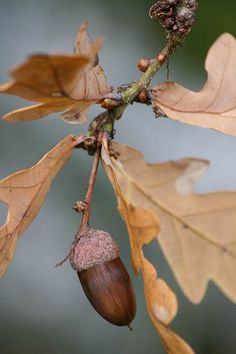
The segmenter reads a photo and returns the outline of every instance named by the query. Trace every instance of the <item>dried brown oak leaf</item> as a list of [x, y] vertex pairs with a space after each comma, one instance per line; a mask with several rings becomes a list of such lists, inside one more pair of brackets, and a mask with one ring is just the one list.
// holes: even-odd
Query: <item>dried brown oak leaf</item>
[[0, 93], [12, 94], [31, 101], [39, 102], [38, 104], [18, 109], [7, 114], [2, 118], [9, 122], [30, 121], [44, 117], [54, 112], [66, 112], [62, 114], [62, 118], [65, 122], [74, 124], [78, 123], [82, 123], [86, 121], [86, 113], [90, 106], [97, 102], [106, 94], [110, 91], [104, 73], [100, 66], [96, 64], [98, 52], [102, 46], [103, 40], [99, 37], [94, 43], [89, 37], [87, 33], [87, 21], [81, 25], [78, 35], [76, 48], [74, 54], [38, 54], [30, 56], [26, 61], [18, 65], [11, 70], [10, 75], [14, 79], [0, 86]]
[[217, 192], [205, 194], [197, 194], [192, 192], [193, 185], [203, 174], [206, 170], [208, 165], [207, 161], [188, 158], [177, 161], [171, 161], [159, 164], [149, 164], [145, 162], [141, 153], [127, 146], [119, 144], [112, 144], [112, 148], [120, 154], [119, 159], [113, 160], [113, 167], [122, 190], [137, 207], [141, 207], [151, 211], [160, 218], [161, 231], [158, 240], [181, 288], [190, 301], [197, 304], [202, 300], [205, 294], [209, 280], [213, 281], [229, 299], [236, 303], [236, 236], [235, 232], [236, 226], [236, 192]]
[[131, 247], [132, 265], [137, 276], [141, 270], [143, 276], [145, 297], [149, 315], [156, 329], [160, 336], [167, 353], [174, 354], [193, 354], [193, 351], [185, 341], [165, 326], [169, 325], [176, 315], [178, 310], [178, 303], [175, 295], [163, 279], [159, 278], [154, 267], [145, 257], [143, 253], [143, 247], [156, 238], [160, 230], [159, 221], [158, 217], [150, 210], [144, 208], [134, 199], [127, 183], [117, 166], [117, 161], [113, 158], [109, 156], [106, 140], [103, 140], [102, 159], [104, 168], [113, 186], [118, 202], [118, 208], [127, 226]]
[[200, 92], [194, 92], [183, 87], [176, 83], [169, 82], [160, 84], [153, 89], [154, 98], [153, 103], [154, 110], [160, 108], [168, 117], [182, 122], [188, 124], [206, 128], [211, 128], [226, 134], [232, 135], [236, 136], [236, 67], [235, 63], [236, 57], [236, 41], [234, 37], [227, 33], [223, 33], [216, 41], [210, 49], [207, 56], [205, 67], [208, 74], [207, 81]]
[[38, 213], [50, 188], [52, 181], [57, 174], [71, 155], [73, 148], [77, 145], [77, 141], [69, 135], [60, 142], [40, 160], [37, 164], [30, 168], [11, 175], [0, 181], [0, 200], [9, 206], [6, 223], [0, 228], [0, 278], [2, 277], [11, 261], [15, 251], [17, 240], [32, 222]]

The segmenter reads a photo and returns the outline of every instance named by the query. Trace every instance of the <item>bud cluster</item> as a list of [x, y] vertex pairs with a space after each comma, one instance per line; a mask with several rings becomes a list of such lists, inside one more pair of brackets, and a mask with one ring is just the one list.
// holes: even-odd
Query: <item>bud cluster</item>
[[149, 11], [149, 16], [160, 23], [165, 29], [168, 33], [172, 33], [178, 36], [186, 36], [189, 32], [195, 22], [198, 5], [196, 0], [160, 0], [153, 4]]

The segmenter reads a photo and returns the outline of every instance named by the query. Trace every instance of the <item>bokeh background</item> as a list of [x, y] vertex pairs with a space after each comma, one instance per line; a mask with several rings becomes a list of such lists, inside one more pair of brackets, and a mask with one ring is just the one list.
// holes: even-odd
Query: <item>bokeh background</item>
[[[138, 309], [132, 332], [125, 328], [114, 327], [99, 317], [91, 307], [82, 291], [75, 272], [66, 264], [58, 270], [53, 266], [64, 257], [75, 234], [79, 223], [79, 216], [70, 209], [76, 200], [83, 197], [88, 177], [91, 160], [84, 152], [76, 151], [56, 180], [39, 215], [19, 242], [15, 257], [0, 285], [0, 354], [7, 354], [122, 354], [149, 354], [164, 353], [157, 335], [146, 313], [141, 278], [136, 280], [130, 266], [130, 250], [125, 226], [117, 212], [113, 192], [100, 168], [94, 198], [92, 218], [92, 226], [110, 231], [120, 244], [122, 257], [130, 272], [137, 295]], [[101, 63], [108, 76], [110, 84], [115, 86], [137, 79], [140, 75], [135, 66], [137, 60], [142, 56], [152, 57], [163, 47], [164, 37], [162, 29], [148, 18], [147, 12], [153, 1], [45, 0], [0, 0], [0, 82], [7, 80], [7, 71], [14, 64], [22, 61], [27, 54], [34, 52], [70, 52], [77, 30], [84, 18], [90, 21], [90, 33], [94, 36], [105, 34], [106, 41], [100, 56]], [[117, 139], [142, 151], [149, 162], [158, 162], [190, 156], [209, 159], [211, 163], [210, 169], [198, 184], [195, 191], [236, 190], [236, 166], [235, 161], [236, 139], [213, 131], [188, 126], [169, 120], [155, 119], [149, 107], [134, 105], [126, 111], [124, 117], [117, 125]], [[199, 306], [192, 305], [185, 299], [160, 251], [158, 243], [154, 242], [145, 252], [157, 267], [160, 275], [165, 278], [178, 295], [180, 306], [179, 314], [171, 327], [189, 341], [198, 354], [236, 354], [236, 307], [225, 298], [211, 282], [204, 300]], [[179, 82], [192, 89], [199, 89], [205, 81], [204, 60], [208, 48], [222, 32], [227, 31], [236, 34], [235, 16], [236, 2], [232, 0], [216, 1], [199, 0], [198, 21], [184, 47], [174, 54], [170, 62], [170, 80]], [[10, 124], [0, 121], [0, 178], [32, 165], [65, 135], [85, 131], [86, 127], [75, 127], [64, 124], [56, 114], [42, 120], [29, 123]], [[16, 97], [0, 97], [0, 116], [24, 103]], [[0, 224], [6, 219], [6, 206], [0, 205]], [[166, 69], [163, 68], [156, 81], [166, 80]], [[90, 119], [101, 110], [97, 106], [89, 114]]]

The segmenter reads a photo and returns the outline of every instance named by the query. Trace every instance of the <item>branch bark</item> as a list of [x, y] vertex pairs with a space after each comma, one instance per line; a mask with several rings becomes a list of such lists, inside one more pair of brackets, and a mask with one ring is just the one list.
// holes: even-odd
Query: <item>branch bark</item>
[[173, 38], [169, 38], [166, 45], [161, 52], [156, 58], [151, 60], [149, 67], [145, 73], [141, 77], [138, 81], [134, 82], [131, 86], [122, 93], [122, 104], [117, 108], [113, 110], [109, 110], [105, 112], [94, 118], [90, 125], [89, 129], [86, 135], [89, 136], [96, 135], [100, 131], [106, 131], [111, 134], [113, 131], [115, 121], [121, 119], [122, 116], [125, 110], [143, 90], [147, 90], [151, 82], [155, 75], [166, 61], [170, 58], [171, 54], [175, 51], [180, 44], [176, 39], [176, 42]]

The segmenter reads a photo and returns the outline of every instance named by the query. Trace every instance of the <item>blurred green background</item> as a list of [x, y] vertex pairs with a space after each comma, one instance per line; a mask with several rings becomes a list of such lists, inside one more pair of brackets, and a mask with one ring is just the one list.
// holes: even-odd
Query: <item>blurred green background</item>
[[[100, 169], [95, 191], [92, 218], [93, 226], [110, 231], [120, 244], [122, 257], [130, 272], [137, 295], [138, 309], [132, 332], [125, 328], [114, 327], [99, 317], [91, 307], [81, 289], [75, 273], [67, 263], [58, 270], [53, 266], [64, 257], [75, 235], [79, 222], [79, 216], [70, 209], [76, 200], [84, 196], [91, 160], [86, 154], [76, 150], [72, 158], [57, 178], [37, 218], [19, 242], [15, 257], [0, 285], [0, 354], [111, 354], [149, 354], [164, 353], [157, 335], [147, 316], [142, 289], [142, 278], [136, 280], [130, 266], [130, 250], [125, 226], [116, 210], [116, 203], [111, 187]], [[100, 61], [108, 77], [110, 84], [115, 86], [137, 79], [140, 75], [135, 66], [137, 60], [143, 56], [152, 57], [163, 47], [164, 37], [162, 29], [148, 18], [147, 13], [153, 1], [43, 0], [0, 0], [0, 82], [7, 80], [7, 71], [13, 65], [23, 60], [27, 54], [34, 52], [62, 52], [71, 51], [76, 33], [81, 22], [87, 18], [90, 23], [90, 33], [94, 36], [104, 34], [106, 41], [100, 56]], [[117, 139], [141, 150], [149, 162], [157, 162], [189, 156], [210, 159], [211, 166], [208, 172], [197, 185], [196, 191], [236, 190], [236, 168], [235, 161], [236, 139], [216, 132], [188, 126], [166, 119], [155, 120], [150, 108], [136, 105], [127, 110], [124, 117], [117, 125]], [[171, 327], [189, 341], [198, 354], [236, 354], [236, 307], [225, 298], [211, 282], [204, 300], [199, 306], [192, 305], [185, 299], [164, 259], [157, 243], [153, 243], [145, 252], [157, 267], [159, 273], [177, 293], [180, 304], [179, 314]], [[236, 2], [232, 0], [216, 1], [199, 0], [198, 22], [183, 48], [173, 55], [170, 62], [170, 79], [193, 89], [199, 89], [206, 78], [204, 70], [204, 59], [210, 45], [224, 31], [236, 34], [235, 16], [236, 12]], [[40, 121], [21, 124], [10, 124], [0, 121], [0, 179], [20, 169], [28, 168], [67, 134], [84, 132], [86, 127], [65, 125], [55, 114]], [[14, 97], [2, 96], [0, 100], [0, 115], [23, 105], [22, 101]], [[0, 223], [5, 222], [6, 208], [0, 205]], [[166, 70], [164, 67], [155, 81], [166, 80]], [[97, 106], [89, 114], [90, 119], [101, 110]]]

